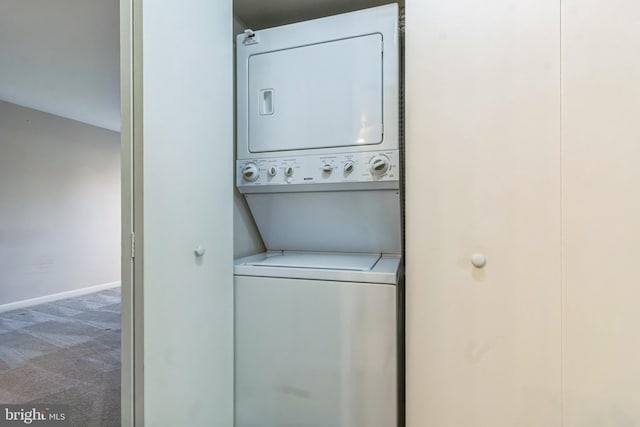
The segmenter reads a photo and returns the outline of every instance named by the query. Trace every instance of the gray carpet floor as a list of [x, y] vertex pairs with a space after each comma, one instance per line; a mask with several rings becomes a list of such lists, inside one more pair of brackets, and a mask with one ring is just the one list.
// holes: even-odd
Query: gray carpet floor
[[120, 299], [120, 287], [99, 292], [7, 312], [0, 314], [0, 403], [14, 403], [65, 404], [70, 406], [70, 417], [72, 426], [120, 426]]

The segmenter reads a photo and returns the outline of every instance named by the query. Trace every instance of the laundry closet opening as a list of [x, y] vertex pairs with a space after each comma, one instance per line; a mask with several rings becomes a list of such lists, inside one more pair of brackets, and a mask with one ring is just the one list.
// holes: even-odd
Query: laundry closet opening
[[382, 1], [302, 1], [267, 6], [254, 0], [234, 1], [235, 98], [234, 291], [234, 401], [236, 426], [316, 425], [387, 427], [404, 425], [404, 414], [403, 139], [402, 76], [404, 5]]
[[0, 402], [2, 417], [9, 425], [14, 414], [45, 413], [70, 419], [73, 425], [120, 426], [122, 345], [121, 330], [122, 295], [121, 288], [121, 204], [120, 23], [119, 2], [111, 0], [84, 2], [62, 0], [54, 2], [1, 2], [0, 14], [0, 167]]

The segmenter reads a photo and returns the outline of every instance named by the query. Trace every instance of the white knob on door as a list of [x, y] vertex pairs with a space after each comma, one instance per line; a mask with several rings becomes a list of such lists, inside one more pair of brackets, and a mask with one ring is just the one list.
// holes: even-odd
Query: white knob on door
[[199, 257], [202, 257], [205, 253], [206, 251], [204, 247], [200, 245], [196, 248], [194, 250], [195, 255]]
[[471, 255], [471, 262], [474, 267], [478, 268], [482, 268], [486, 266], [486, 258], [483, 254], [477, 253], [475, 253]]

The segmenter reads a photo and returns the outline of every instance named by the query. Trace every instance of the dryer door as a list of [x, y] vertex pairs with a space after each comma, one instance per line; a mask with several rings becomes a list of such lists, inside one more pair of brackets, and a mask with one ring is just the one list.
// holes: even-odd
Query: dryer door
[[378, 33], [252, 55], [248, 61], [248, 103], [249, 151], [254, 153], [378, 144], [383, 141], [383, 96], [382, 35]]

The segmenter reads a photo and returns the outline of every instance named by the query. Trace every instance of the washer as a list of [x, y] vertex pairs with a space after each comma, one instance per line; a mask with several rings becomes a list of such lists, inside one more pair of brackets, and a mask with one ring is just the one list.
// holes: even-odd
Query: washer
[[235, 386], [236, 426], [247, 427], [295, 426], [300, 427], [389, 427], [397, 424], [397, 353], [396, 286], [400, 273], [400, 257], [377, 254], [357, 254], [274, 251], [237, 260], [235, 264]]

